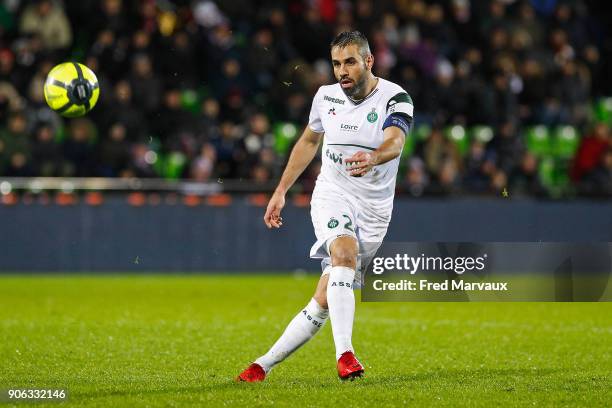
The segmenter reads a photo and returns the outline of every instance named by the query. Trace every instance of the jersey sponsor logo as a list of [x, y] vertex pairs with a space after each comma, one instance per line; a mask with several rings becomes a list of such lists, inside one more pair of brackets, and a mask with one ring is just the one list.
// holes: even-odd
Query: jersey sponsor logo
[[342, 106], [345, 102], [345, 100], [340, 99], [327, 96], [328, 95], [324, 95], [324, 100], [334, 103], [341, 104]]
[[340, 126], [340, 129], [344, 131], [356, 132], [359, 130], [359, 126], [357, 125], [346, 124], [342, 123]]
[[330, 110], [329, 108], [328, 115], [332, 114], [330, 115], [336, 115], [335, 108], [332, 107]]
[[327, 225], [330, 229], [336, 228], [339, 224], [339, 221], [336, 219], [332, 217], [329, 221]]
[[371, 112], [367, 114], [367, 118], [368, 122], [372, 123], [376, 122], [378, 118], [378, 113], [377, 115], [376, 111], [374, 107]]
[[342, 154], [337, 154], [333, 152], [328, 149], [325, 150], [326, 157], [333, 161], [335, 163], [337, 163], [342, 164], [343, 162], [342, 158]]

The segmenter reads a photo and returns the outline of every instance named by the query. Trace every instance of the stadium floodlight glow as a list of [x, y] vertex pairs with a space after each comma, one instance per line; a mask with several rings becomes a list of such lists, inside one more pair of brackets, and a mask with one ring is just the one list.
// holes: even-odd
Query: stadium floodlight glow
[[465, 130], [462, 126], [458, 125], [456, 125], [451, 128], [450, 134], [452, 139], [456, 140], [460, 140], [464, 138], [465, 136]]
[[64, 181], [63, 183], [62, 181], [60, 188], [63, 193], [71, 193], [73, 192], [75, 187], [73, 183], [69, 181]]
[[150, 150], [145, 154], [144, 159], [146, 163], [152, 165], [156, 163], [158, 159], [158, 156], [156, 152], [152, 150]]
[[545, 139], [546, 137], [546, 127], [542, 125], [537, 125], [534, 129], [534, 136], [538, 139]]
[[6, 195], [10, 194], [12, 190], [12, 186], [10, 182], [4, 181], [0, 183], [0, 192], [2, 195]]
[[297, 134], [297, 128], [294, 124], [290, 123], [288, 123], [282, 126], [281, 134], [286, 138], [289, 139], [293, 139]]
[[560, 137], [567, 140], [571, 140], [575, 138], [575, 131], [573, 127], [569, 126], [563, 126], [560, 133]]

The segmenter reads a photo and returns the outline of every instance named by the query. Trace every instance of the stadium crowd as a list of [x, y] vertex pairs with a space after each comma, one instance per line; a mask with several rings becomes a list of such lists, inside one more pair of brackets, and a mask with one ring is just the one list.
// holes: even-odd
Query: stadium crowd
[[[371, 0], [212, 1], [96, 0], [65, 1], [45, 0], [4, 0], [0, 5], [0, 176], [76, 176], [185, 178], [202, 181], [232, 178], [264, 183], [279, 177], [289, 148], [279, 146], [288, 122], [301, 128], [307, 121], [312, 96], [320, 85], [334, 82], [329, 59], [329, 42], [337, 32], [356, 28], [368, 36], [375, 59], [375, 74], [398, 83], [412, 95], [416, 109], [410, 151], [400, 169], [398, 189], [413, 195], [473, 193], [498, 195], [505, 189], [511, 193], [545, 197], [556, 192], [612, 196], [612, 144], [610, 112], [596, 115], [593, 104], [612, 93], [607, 33], [594, 8], [596, 2], [577, 1]], [[96, 72], [102, 89], [99, 103], [87, 117], [69, 120], [59, 117], [44, 104], [43, 83], [51, 66], [66, 60], [79, 60]], [[569, 156], [557, 157], [556, 150], [538, 151], [529, 143], [528, 130], [538, 124], [555, 144], [553, 130], [562, 125], [576, 131], [579, 137]], [[308, 190], [320, 164], [314, 162], [301, 183]], [[473, 137], [475, 128], [491, 130], [490, 138]]]

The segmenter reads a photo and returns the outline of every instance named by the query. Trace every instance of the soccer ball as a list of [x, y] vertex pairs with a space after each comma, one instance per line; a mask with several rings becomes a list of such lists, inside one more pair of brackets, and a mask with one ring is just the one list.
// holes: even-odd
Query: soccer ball
[[95, 106], [99, 96], [99, 84], [94, 72], [84, 65], [74, 62], [67, 62], [55, 66], [49, 73], [44, 85], [44, 93], [45, 99], [50, 108], [62, 115], [66, 117], [76, 117], [83, 116]]

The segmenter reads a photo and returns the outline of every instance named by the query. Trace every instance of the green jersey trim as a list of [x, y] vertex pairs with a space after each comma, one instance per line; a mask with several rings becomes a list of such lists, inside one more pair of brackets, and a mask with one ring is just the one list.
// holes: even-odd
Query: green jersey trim
[[387, 101], [386, 112], [389, 115], [395, 113], [405, 114], [412, 118], [414, 109], [412, 100], [410, 96], [406, 92], [402, 92], [395, 95]]
[[329, 146], [350, 146], [362, 148], [373, 151], [377, 150], [376, 149], [376, 148], [355, 144], [348, 144], [338, 143], [335, 143], [331, 144], [326, 144]]

